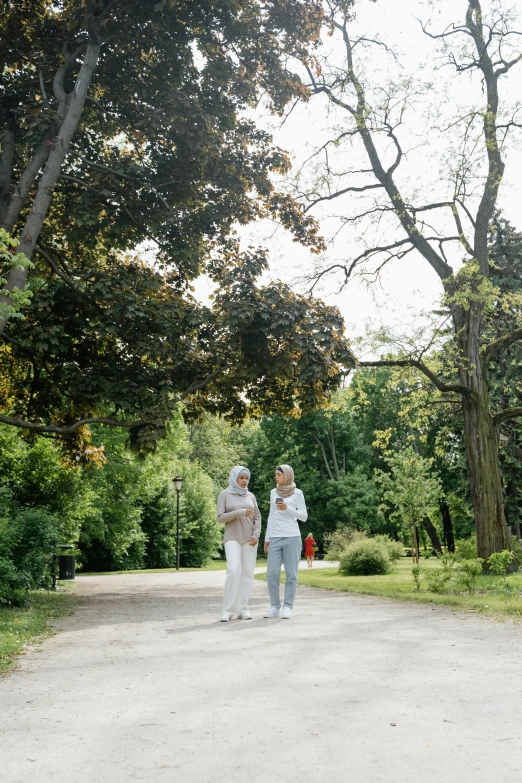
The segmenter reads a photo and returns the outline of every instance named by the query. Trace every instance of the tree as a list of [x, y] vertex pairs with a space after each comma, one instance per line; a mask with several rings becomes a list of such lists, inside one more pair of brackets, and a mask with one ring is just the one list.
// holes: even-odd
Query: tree
[[[462, 433], [462, 412], [456, 400], [441, 398], [427, 377], [412, 366], [389, 366], [363, 369], [355, 371], [349, 390], [351, 405], [356, 417], [357, 425], [374, 445], [373, 466], [379, 470], [389, 471], [389, 467], [384, 459], [387, 450], [397, 451], [410, 444], [422, 457], [432, 460], [434, 473], [440, 478], [443, 490], [440, 502], [440, 515], [442, 538], [449, 551], [454, 551], [454, 536], [467, 537], [473, 527], [473, 517]], [[450, 361], [443, 349], [431, 353], [427, 358], [432, 368], [443, 368]], [[430, 521], [426, 517], [423, 521], [424, 527], [430, 530], [435, 549], [441, 549]], [[401, 357], [386, 354], [387, 362]], [[389, 335], [390, 345], [394, 338]]]
[[[136, 0], [73, 0], [67, 3], [7, 2], [0, 43], [4, 67], [0, 101], [0, 129], [3, 136], [0, 164], [0, 316], [3, 422], [26, 430], [63, 436], [69, 447], [84, 453], [89, 437], [86, 427], [95, 422], [130, 428], [132, 442], [145, 449], [153, 446], [179, 401], [190, 400], [194, 416], [205, 408], [242, 416], [248, 402], [287, 410], [321, 401], [338, 382], [350, 357], [338, 313], [296, 295], [283, 286], [255, 286], [267, 262], [260, 251], [240, 252], [234, 226], [268, 215], [292, 231], [295, 239], [317, 250], [322, 246], [315, 223], [290, 196], [274, 190], [270, 176], [288, 170], [290, 159], [245, 115], [263, 94], [274, 112], [281, 112], [289, 101], [307, 95], [303, 82], [287, 68], [288, 57], [305, 57], [318, 38], [323, 16], [312, 0], [140, 2]], [[213, 308], [201, 306], [191, 295], [191, 282], [206, 271], [222, 290]], [[154, 259], [135, 253], [144, 242], [152, 243]], [[254, 362], [252, 348], [260, 342], [259, 361]], [[295, 382], [305, 395], [291, 393]]]
[[405, 526], [410, 538], [413, 558], [418, 565], [419, 559], [419, 527], [424, 517], [429, 516], [437, 505], [441, 495], [440, 480], [431, 473], [432, 461], [423, 458], [410, 446], [385, 458], [390, 468], [390, 474], [380, 470], [378, 479], [383, 489], [383, 506], [391, 512], [391, 517], [397, 520], [401, 526]]
[[[387, 240], [371, 244], [348, 261], [321, 268], [312, 278], [315, 285], [323, 275], [340, 269], [346, 282], [361, 266], [375, 259], [378, 267], [414, 251], [438, 276], [453, 325], [453, 363], [438, 375], [425, 360], [426, 345], [400, 359], [361, 362], [361, 366], [413, 366], [426, 375], [441, 393], [461, 400], [465, 443], [480, 558], [511, 547], [505, 519], [498, 459], [499, 425], [522, 414], [522, 407], [506, 408], [494, 406], [489, 391], [490, 372], [500, 353], [522, 338], [522, 326], [517, 316], [513, 327], [502, 331], [492, 340], [484, 329], [486, 313], [502, 293], [493, 281], [488, 237], [505, 168], [503, 153], [506, 137], [519, 126], [516, 116], [499, 109], [501, 84], [521, 62], [520, 35], [510, 11], [497, 3], [486, 18], [479, 0], [463, 2], [463, 19], [457, 4], [446, 27], [437, 33], [430, 24], [422, 24], [423, 33], [440, 46], [439, 55], [456, 70], [456, 74], [470, 76], [472, 89], [480, 96], [472, 107], [461, 115], [455, 108], [442, 131], [442, 139], [457, 129], [455, 148], [451, 137], [440, 161], [437, 199], [419, 198], [419, 179], [409, 187], [402, 171], [407, 161], [400, 131], [416, 111], [424, 112], [423, 96], [430, 87], [418, 83], [417, 73], [408, 79], [387, 83], [383, 77], [374, 81], [370, 71], [371, 52], [385, 51], [393, 69], [394, 53], [383, 41], [352, 34], [352, 19], [342, 3], [326, 2], [333, 31], [338, 35], [344, 58], [342, 68], [325, 56], [320, 58], [320, 67], [314, 69], [305, 63], [311, 91], [325, 99], [335, 117], [342, 117], [343, 127], [320, 146], [329, 153], [319, 184], [308, 192], [307, 210], [324, 201], [333, 202], [343, 196], [370, 198], [370, 203], [357, 208], [357, 215], [344, 214], [344, 222], [352, 226], [376, 215], [381, 222], [389, 218]], [[335, 152], [351, 141], [359, 144], [368, 164], [357, 171], [335, 168]], [[462, 268], [456, 272], [449, 259], [450, 254], [464, 256]], [[434, 119], [426, 124], [437, 133], [442, 123]], [[446, 215], [453, 221], [448, 231]], [[438, 135], [434, 150], [441, 147]], [[440, 117], [443, 107], [435, 108]]]

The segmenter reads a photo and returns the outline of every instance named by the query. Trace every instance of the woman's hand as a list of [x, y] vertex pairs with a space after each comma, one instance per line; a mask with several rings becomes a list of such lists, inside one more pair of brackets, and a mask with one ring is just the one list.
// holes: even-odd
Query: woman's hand
[[249, 543], [251, 544], [249, 545], [253, 547], [258, 545], [258, 539], [254, 537], [252, 537]]
[[286, 503], [278, 503], [276, 506], [278, 510], [283, 510], [281, 511], [287, 510], [288, 507]]
[[267, 540], [264, 544], [264, 552], [267, 553], [269, 548], [270, 542], [268, 541]]
[[246, 512], [246, 516], [251, 519], [254, 517], [254, 510], [250, 509], [247, 509]]

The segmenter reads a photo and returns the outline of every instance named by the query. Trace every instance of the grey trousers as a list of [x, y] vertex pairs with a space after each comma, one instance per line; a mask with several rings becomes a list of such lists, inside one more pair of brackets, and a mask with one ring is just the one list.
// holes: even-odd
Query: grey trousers
[[291, 537], [272, 537], [268, 551], [267, 570], [267, 580], [269, 596], [271, 605], [280, 608], [280, 587], [281, 567], [284, 563], [286, 578], [284, 596], [284, 604], [292, 608], [294, 602], [298, 580], [298, 569], [302, 547], [302, 541], [300, 535]]

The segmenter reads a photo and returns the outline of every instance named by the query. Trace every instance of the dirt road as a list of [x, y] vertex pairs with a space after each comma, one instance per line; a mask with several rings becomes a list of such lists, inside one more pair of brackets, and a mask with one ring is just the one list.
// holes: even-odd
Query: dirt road
[[78, 577], [75, 591], [83, 598], [74, 616], [62, 619], [58, 635], [27, 652], [16, 672], [0, 681], [0, 780], [4, 783], [63, 781], [94, 783], [133, 781], [214, 783], [224, 781], [328, 781], [332, 783], [486, 782], [499, 783], [521, 779], [522, 684], [520, 666], [522, 626], [374, 598], [299, 589], [292, 621], [261, 619], [266, 605], [266, 584], [255, 582], [252, 605], [254, 620], [218, 623], [224, 572]]

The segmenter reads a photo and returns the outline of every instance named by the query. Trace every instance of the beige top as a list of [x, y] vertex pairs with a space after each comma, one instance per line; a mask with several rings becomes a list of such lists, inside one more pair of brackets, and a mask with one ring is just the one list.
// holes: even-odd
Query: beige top
[[[225, 490], [219, 494], [217, 505], [217, 517], [219, 522], [225, 525], [224, 542], [235, 540], [241, 543], [248, 541], [253, 537], [259, 539], [261, 528], [261, 517], [255, 497], [251, 492], [244, 496], [237, 495]], [[254, 510], [254, 515], [252, 519], [246, 516], [246, 509]]]

